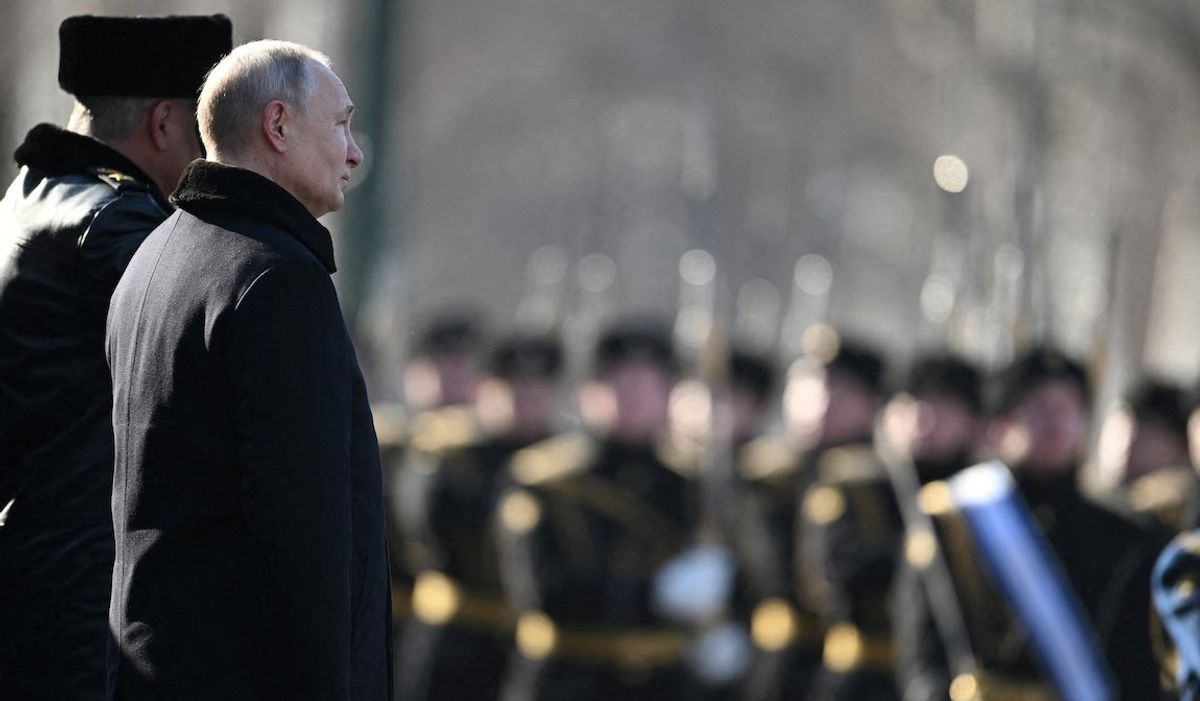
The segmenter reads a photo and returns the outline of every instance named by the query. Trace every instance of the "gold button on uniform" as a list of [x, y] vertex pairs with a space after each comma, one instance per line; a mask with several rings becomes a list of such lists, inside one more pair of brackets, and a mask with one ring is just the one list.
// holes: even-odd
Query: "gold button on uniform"
[[825, 525], [831, 523], [841, 517], [845, 510], [845, 499], [840, 490], [827, 486], [813, 488], [806, 496], [803, 507], [806, 518], [811, 522], [817, 525]]

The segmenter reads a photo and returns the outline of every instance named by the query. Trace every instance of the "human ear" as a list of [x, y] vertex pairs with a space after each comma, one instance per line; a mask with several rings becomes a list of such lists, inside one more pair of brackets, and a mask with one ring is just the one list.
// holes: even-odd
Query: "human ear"
[[282, 153], [287, 150], [287, 142], [286, 127], [288, 120], [288, 112], [287, 105], [279, 100], [273, 100], [267, 104], [263, 111], [261, 129], [267, 141], [276, 152]]
[[170, 100], [162, 100], [154, 104], [149, 113], [147, 128], [149, 137], [156, 150], [161, 152], [168, 150], [172, 139], [170, 119], [175, 106]]

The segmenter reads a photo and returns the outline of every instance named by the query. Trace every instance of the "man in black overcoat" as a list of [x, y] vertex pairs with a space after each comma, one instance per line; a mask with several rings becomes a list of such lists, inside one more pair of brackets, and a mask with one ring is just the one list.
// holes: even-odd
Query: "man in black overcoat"
[[104, 327], [110, 296], [125, 265], [141, 242], [173, 209], [166, 199], [187, 163], [202, 153], [195, 122], [195, 99], [206, 72], [232, 47], [230, 21], [219, 16], [135, 17], [73, 16], [60, 25], [59, 85], [76, 99], [66, 130], [47, 123], [34, 127], [14, 154], [20, 171], [0, 204], [0, 699], [100, 699], [104, 693], [109, 600], [114, 552], [110, 505], [113, 452], [110, 379], [104, 353]]
[[192, 162], [171, 198], [179, 210], [152, 233], [131, 261], [112, 299], [107, 338], [114, 393], [115, 472], [112, 509], [117, 544], [109, 625], [115, 639], [108, 658], [110, 699], [389, 699], [391, 686], [388, 566], [379, 454], [364, 383], [330, 277], [335, 268], [331, 235], [315, 218], [340, 208], [352, 172], [364, 159], [349, 130], [353, 105], [325, 55], [296, 44], [263, 40], [237, 47], [211, 71], [199, 98], [198, 121], [209, 159]]

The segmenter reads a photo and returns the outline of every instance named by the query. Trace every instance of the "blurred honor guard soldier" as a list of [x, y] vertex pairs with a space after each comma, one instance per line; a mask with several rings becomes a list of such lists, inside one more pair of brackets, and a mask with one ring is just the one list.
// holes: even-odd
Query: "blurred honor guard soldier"
[[737, 457], [740, 488], [737, 546], [742, 563], [742, 584], [739, 596], [750, 613], [750, 631], [757, 653], [746, 683], [746, 697], [752, 701], [803, 698], [821, 661], [822, 631], [807, 595], [806, 575], [797, 561], [797, 504], [818, 475], [818, 467], [832, 450], [840, 466], [874, 461], [870, 443], [884, 363], [878, 354], [860, 344], [843, 339], [827, 326], [815, 326], [807, 334], [807, 353], [790, 366], [784, 387], [783, 408], [786, 435], [760, 438], [745, 445]]
[[404, 394], [409, 410], [415, 413], [444, 407], [469, 405], [473, 399], [479, 382], [481, 370], [479, 366], [480, 348], [482, 342], [481, 331], [473, 315], [467, 312], [444, 312], [434, 318], [421, 335], [411, 357], [406, 364], [403, 375]]
[[421, 552], [406, 552], [411, 547], [421, 548], [424, 541], [403, 537], [400, 532], [402, 512], [419, 513], [423, 508], [411, 502], [423, 499], [415, 492], [409, 493], [405, 487], [406, 465], [412, 457], [427, 465], [429, 461], [412, 448], [411, 443], [439, 443], [449, 434], [461, 435], [473, 430], [474, 419], [472, 404], [480, 380], [479, 349], [481, 342], [480, 329], [473, 315], [458, 311], [439, 313], [421, 332], [402, 373], [405, 408], [408, 414], [400, 428], [394, 411], [389, 417], [376, 412], [377, 427], [382, 419], [388, 419], [387, 443], [381, 443], [388, 508], [394, 611], [398, 624], [402, 625], [410, 611], [412, 588], [416, 572], [411, 568], [426, 557]]
[[14, 156], [21, 169], [0, 207], [0, 699], [87, 699], [103, 697], [108, 606], [114, 553], [110, 505], [113, 458], [110, 379], [104, 356], [104, 325], [112, 290], [134, 251], [172, 209], [166, 199], [187, 163], [202, 154], [195, 123], [195, 99], [206, 72], [232, 45], [229, 19], [219, 15], [178, 17], [70, 17], [60, 26], [59, 86], [76, 97], [67, 131], [46, 123], [32, 129]]
[[398, 686], [401, 699], [474, 699], [485, 701], [496, 698], [511, 651], [516, 618], [506, 604], [500, 582], [498, 558], [491, 528], [495, 503], [510, 458], [514, 452], [551, 434], [557, 397], [557, 381], [563, 361], [558, 343], [539, 337], [515, 337], [504, 340], [491, 353], [484, 377], [475, 394], [474, 411], [453, 421], [446, 418], [414, 434], [408, 466], [398, 490], [408, 508], [403, 513], [402, 536], [412, 543], [404, 550], [418, 559], [408, 565], [417, 575], [413, 601], [413, 617], [405, 624], [399, 657]]
[[744, 449], [762, 434], [774, 410], [776, 373], [770, 362], [757, 353], [735, 346], [728, 354], [725, 381], [711, 386], [694, 377], [677, 383], [671, 401], [671, 462], [683, 468], [690, 479], [694, 502], [701, 505], [694, 547], [674, 560], [675, 584], [662, 583], [683, 594], [678, 603], [691, 613], [688, 618], [699, 634], [688, 650], [688, 665], [696, 681], [695, 699], [706, 701], [740, 699], [752, 652], [747, 629], [748, 613], [737, 576], [737, 496], [732, 468], [744, 454]]
[[[1142, 701], [1159, 697], [1159, 681], [1151, 644], [1148, 612], [1150, 569], [1163, 539], [1088, 501], [1078, 490], [1076, 475], [1087, 434], [1089, 386], [1082, 368], [1059, 352], [1036, 347], [1021, 355], [1000, 377], [997, 408], [988, 436], [1000, 458], [1012, 468], [1021, 496], [1028, 505], [1037, 528], [1058, 561], [1053, 574], [1061, 577], [1095, 637], [1096, 648], [1102, 653], [1120, 699]], [[939, 545], [925, 548], [908, 547], [906, 566], [919, 570], [921, 576], [902, 575], [897, 595], [898, 646], [906, 652], [898, 671], [905, 700], [958, 698], [1007, 699], [1057, 699], [1049, 673], [1030, 645], [1028, 633], [988, 574], [978, 535], [963, 517], [963, 509], [946, 482], [934, 481], [921, 489], [919, 507], [935, 520]], [[957, 606], [974, 660], [974, 670], [970, 675], [949, 669], [944, 648], [936, 633], [934, 606]], [[958, 601], [937, 600], [927, 595], [935, 554], [943, 556]]]
[[1115, 507], [1136, 516], [1154, 518], [1174, 533], [1194, 526], [1194, 503], [1197, 497], [1197, 475], [1191, 464], [1188, 443], [1188, 404], [1182, 389], [1164, 382], [1146, 379], [1134, 386], [1105, 421], [1100, 435], [1099, 470], [1111, 489], [1110, 496]]
[[390, 616], [383, 494], [378, 451], [364, 383], [330, 277], [335, 268], [331, 235], [315, 218], [340, 208], [351, 173], [363, 160], [349, 129], [353, 105], [325, 55], [292, 43], [261, 40], [236, 48], [210, 72], [199, 100], [198, 118], [210, 159], [192, 162], [172, 198], [180, 210], [154, 231], [133, 257], [113, 296], [107, 336], [114, 391], [115, 468], [113, 514], [117, 546], [111, 614], [110, 699], [390, 699]]
[[509, 598], [520, 614], [516, 634], [517, 654], [500, 697], [510, 701], [572, 699], [576, 700], [641, 699], [663, 701], [686, 698], [683, 661], [686, 633], [654, 609], [653, 586], [662, 566], [685, 545], [691, 526], [686, 479], [664, 463], [655, 450], [666, 429], [668, 398], [674, 376], [674, 361], [668, 335], [655, 326], [629, 323], [602, 334], [595, 352], [594, 377], [580, 389], [580, 406], [590, 433], [558, 436], [516, 452], [510, 466], [516, 485], [505, 493], [498, 508], [502, 572]]
[[[966, 363], [949, 356], [928, 356], [916, 361], [901, 391], [884, 408], [879, 455], [843, 454], [841, 449], [830, 450], [821, 458], [817, 481], [804, 498], [800, 520], [801, 553], [797, 560], [814, 607], [826, 632], [822, 667], [808, 698], [823, 701], [886, 701], [900, 698], [895, 687], [891, 618], [891, 588], [901, 548], [904, 525], [884, 460], [900, 461], [899, 469], [915, 470], [920, 481], [944, 478], [966, 466], [980, 438], [981, 387], [978, 372]], [[881, 449], [885, 442], [892, 450]]]

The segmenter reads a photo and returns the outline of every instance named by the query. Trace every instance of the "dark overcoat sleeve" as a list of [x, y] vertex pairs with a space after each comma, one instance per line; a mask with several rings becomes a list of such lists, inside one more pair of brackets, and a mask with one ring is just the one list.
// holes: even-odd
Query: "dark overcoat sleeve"
[[102, 319], [106, 314], [111, 294], [133, 255], [151, 232], [170, 215], [157, 204], [147, 191], [126, 192], [101, 207], [78, 240], [79, 255], [84, 264], [83, 270], [92, 284], [88, 290], [103, 308]]
[[350, 695], [351, 601], [351, 557], [352, 549], [350, 457], [351, 353], [334, 288], [326, 272], [313, 261], [302, 259], [282, 262], [256, 278], [235, 306], [226, 360], [233, 389], [237, 451], [242, 470], [241, 503], [256, 563], [268, 669], [261, 670], [278, 698], [349, 699]]

